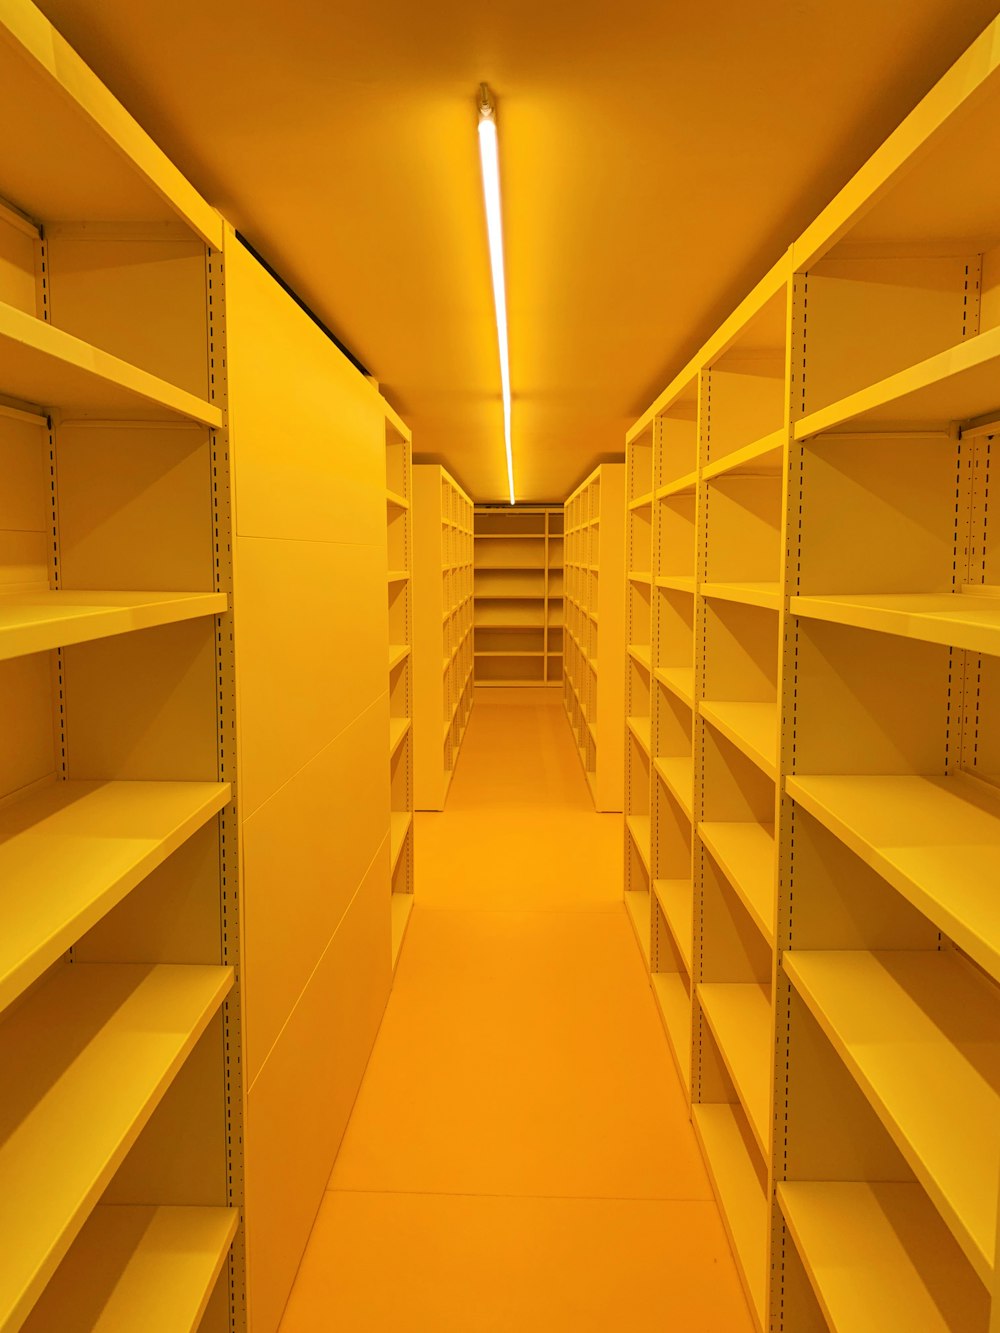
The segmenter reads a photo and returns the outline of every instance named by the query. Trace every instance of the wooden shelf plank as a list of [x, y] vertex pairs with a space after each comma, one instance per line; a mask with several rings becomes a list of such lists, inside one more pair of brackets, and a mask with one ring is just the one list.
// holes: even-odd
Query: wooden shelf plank
[[99, 1196], [143, 1128], [178, 1070], [222, 1003], [233, 982], [232, 968], [168, 965], [67, 964], [0, 1024], [0, 1065], [10, 1083], [0, 1105], [0, 1259], [0, 1327], [17, 1327], [59, 1264]]
[[890, 1328], [919, 1330], [923, 1333], [986, 1333], [989, 1317], [989, 1296], [918, 1184], [878, 1182], [778, 1182], [776, 1188], [779, 1204], [818, 1301], [832, 1333], [881, 1333]]
[[841, 840], [995, 978], [1000, 980], [1000, 901], [994, 887], [1000, 882], [1000, 802], [975, 784], [958, 778], [934, 778], [914, 776], [787, 776], [787, 794]]
[[795, 615], [993, 655], [1000, 655], [1000, 597], [960, 592], [928, 594], [917, 593], [870, 595], [792, 597], [789, 610]]
[[997, 385], [1000, 372], [1000, 327], [994, 327], [804, 417], [795, 424], [795, 439], [801, 441], [849, 423], [854, 430], [891, 423], [936, 424], [965, 421], [991, 413], [999, 406]]
[[703, 598], [730, 601], [777, 611], [781, 609], [782, 599], [781, 585], [777, 583], [761, 582], [754, 583], [748, 582], [707, 582], [701, 584], [699, 590]]
[[626, 825], [642, 861], [648, 872], [650, 867], [651, 835], [651, 820], [649, 815], [626, 815]]
[[653, 889], [673, 938], [679, 954], [690, 977], [692, 969], [693, 933], [693, 888], [690, 880], [676, 880], [656, 879], [653, 884]]
[[772, 1007], [766, 987], [752, 983], [700, 983], [697, 991], [700, 1004], [745, 1111], [764, 1163], [769, 1160], [772, 1077]]
[[756, 441], [705, 465], [702, 471], [702, 478], [706, 480], [725, 475], [744, 475], [775, 474], [780, 471], [783, 460], [787, 431], [782, 428]]
[[411, 917], [414, 899], [412, 893], [400, 892], [393, 892], [391, 896], [391, 939], [393, 972], [396, 969], [408, 925]]
[[84, 1225], [76, 1241], [24, 1324], [22, 1333], [117, 1333], [126, 1328], [148, 1333], [196, 1333], [240, 1222], [238, 1210], [219, 1207], [98, 1206]]
[[629, 729], [647, 756], [651, 754], [651, 720], [647, 717], [628, 717], [626, 721]]
[[0, 1011], [4, 1008], [92, 926], [232, 799], [230, 784], [162, 782], [58, 782], [0, 809]]
[[694, 667], [660, 667], [655, 670], [655, 677], [678, 698], [689, 707], [693, 709], [695, 701], [694, 686]]
[[735, 1109], [727, 1104], [694, 1104], [692, 1108], [692, 1122], [698, 1137], [744, 1287], [759, 1326], [763, 1326], [767, 1291], [767, 1248], [769, 1229], [768, 1201], [750, 1156], [752, 1150], [746, 1141]]
[[119, 417], [125, 414], [190, 419], [218, 429], [222, 424], [222, 409], [11, 305], [0, 302], [0, 393], [48, 409]]
[[734, 702], [710, 701], [702, 699], [699, 708], [701, 715], [737, 747], [774, 781], [777, 777], [778, 722], [776, 704], [764, 702]]
[[626, 891], [624, 895], [625, 903], [647, 970], [649, 969], [651, 924], [650, 919], [650, 901], [648, 892], [641, 890]]
[[693, 819], [694, 779], [693, 759], [690, 755], [682, 757], [660, 757], [654, 760], [654, 768], [689, 819]]
[[412, 821], [412, 812], [392, 812], [390, 816], [390, 873], [394, 874], [402, 852]]
[[0, 595], [0, 660], [12, 658], [192, 619], [224, 613], [229, 603], [225, 593], [84, 591], [42, 591]]
[[399, 748], [411, 728], [411, 720], [407, 718], [390, 718], [390, 725], [389, 754], [391, 759]]
[[776, 895], [774, 829], [754, 822], [702, 822], [697, 827], [702, 842], [734, 890], [765, 939], [773, 948]]
[[994, 987], [954, 952], [785, 951], [784, 970], [871, 1103], [882, 1122], [944, 1218], [983, 1282], [991, 1282], [995, 1251], [997, 1215], [996, 1189], [1000, 1158], [1000, 1006]]
[[410, 645], [405, 645], [390, 644], [388, 651], [388, 670], [391, 672], [403, 662], [410, 654]]
[[679, 973], [652, 972], [651, 977], [652, 987], [678, 1072], [686, 1089], [690, 1089], [691, 1039], [691, 1002], [683, 980]]

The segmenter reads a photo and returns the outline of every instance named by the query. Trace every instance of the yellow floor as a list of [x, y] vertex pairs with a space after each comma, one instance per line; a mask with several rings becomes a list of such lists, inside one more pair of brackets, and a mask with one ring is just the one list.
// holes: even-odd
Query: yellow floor
[[556, 689], [480, 689], [446, 813], [417, 817], [418, 896], [385, 1019], [282, 1324], [281, 1333], [370, 1330], [457, 1333], [485, 1330], [592, 1333], [748, 1333], [752, 1327], [621, 896], [621, 817], [595, 815]]

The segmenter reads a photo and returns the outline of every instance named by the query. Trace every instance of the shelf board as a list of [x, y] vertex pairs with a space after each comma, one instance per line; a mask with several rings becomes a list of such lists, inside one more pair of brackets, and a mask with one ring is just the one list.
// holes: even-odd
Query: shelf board
[[782, 592], [780, 583], [760, 582], [707, 582], [700, 585], [699, 590], [703, 598], [729, 601], [779, 611], [782, 605]]
[[653, 889], [669, 928], [679, 954], [690, 977], [692, 970], [693, 932], [693, 888], [690, 880], [674, 880], [658, 879], [653, 882]]
[[409, 645], [402, 645], [390, 644], [388, 650], [388, 670], [391, 672], [397, 668], [410, 654], [411, 650]]
[[58, 408], [66, 414], [79, 413], [112, 417], [150, 415], [193, 420], [213, 428], [222, 428], [221, 408], [95, 347], [53, 325], [0, 301], [0, 393], [48, 409]]
[[521, 591], [504, 593], [483, 593], [476, 591], [474, 595], [474, 601], [545, 601], [547, 596], [543, 593], [526, 593]]
[[786, 793], [930, 919], [996, 979], [1000, 980], [1000, 905], [994, 888], [1000, 881], [1000, 800], [987, 793], [980, 785], [957, 778], [906, 776], [787, 776]]
[[773, 780], [777, 779], [778, 720], [776, 703], [760, 702], [732, 702], [708, 701], [703, 699], [699, 706], [700, 714]]
[[547, 654], [542, 650], [520, 650], [490, 651], [476, 650], [473, 656], [477, 658], [544, 658]]
[[963, 591], [954, 593], [912, 593], [793, 597], [790, 601], [790, 612], [799, 616], [992, 655], [1000, 655], [1000, 598], [991, 594], [979, 595]]
[[777, 1182], [778, 1203], [831, 1333], [882, 1333], [889, 1328], [912, 1329], [927, 1333], [985, 1333], [989, 1318], [989, 1296], [964, 1259], [955, 1242], [918, 1184], [879, 1182]]
[[[651, 584], [651, 571], [630, 571], [628, 574], [628, 581], [636, 583], [641, 583], [647, 585]], [[581, 568], [589, 569], [591, 567], [585, 566], [581, 566]]]
[[767, 1292], [767, 1251], [769, 1231], [769, 1209], [767, 1197], [754, 1168], [736, 1110], [728, 1104], [701, 1103], [692, 1105], [692, 1121], [700, 1144], [749, 1302], [756, 1315], [758, 1325], [763, 1327]]
[[626, 891], [624, 895], [625, 903], [647, 970], [649, 966], [650, 944], [650, 901], [648, 892], [641, 890]]
[[409, 501], [401, 495], [387, 488], [386, 495], [387, 506], [403, 511], [409, 510], [410, 506]]
[[953, 951], [833, 952], [787, 951], [782, 955], [785, 973], [858, 1083], [984, 1283], [991, 1283], [995, 1251], [997, 1215], [996, 1188], [1000, 1159], [1000, 1005], [993, 986]]
[[653, 498], [653, 492], [651, 491], [643, 494], [628, 502], [628, 509], [631, 513], [651, 506]]
[[475, 573], [535, 573], [544, 574], [547, 567], [543, 564], [490, 564], [476, 563], [475, 568]]
[[411, 728], [411, 720], [407, 718], [390, 718], [389, 754], [391, 759], [399, 748]]
[[655, 759], [654, 768], [689, 819], [693, 819], [694, 779], [693, 759], [689, 756], [682, 757], [660, 757]]
[[648, 674], [651, 670], [651, 652], [648, 646], [633, 644], [628, 645], [628, 653]]
[[651, 753], [651, 722], [650, 718], [628, 717], [626, 720], [628, 728], [648, 757]]
[[697, 992], [701, 1007], [740, 1099], [764, 1163], [769, 1160], [772, 1080], [772, 1008], [766, 987], [753, 983], [700, 983]]
[[232, 986], [233, 970], [226, 967], [159, 965], [77, 964], [63, 966], [0, 1024], [0, 1067], [17, 1093], [0, 1100], [0, 1237], [0, 1327], [17, 1327], [48, 1282], [102, 1192]]
[[676, 1066], [686, 1090], [690, 1088], [691, 1033], [691, 1002], [682, 977], [676, 972], [650, 972], [652, 987]]
[[224, 613], [229, 605], [226, 593], [83, 591], [40, 591], [0, 595], [0, 660], [18, 657], [131, 632]]
[[237, 1209], [210, 1207], [99, 1205], [84, 1225], [75, 1242], [23, 1326], [23, 1333], [112, 1333], [124, 1329], [141, 1329], [145, 1333], [196, 1333], [240, 1223]]
[[702, 478], [706, 480], [725, 475], [748, 475], [779, 474], [783, 460], [785, 444], [788, 432], [783, 427], [760, 439], [706, 464], [702, 471]]
[[475, 541], [490, 540], [501, 540], [505, 541], [516, 540], [545, 541], [545, 532], [537, 533], [474, 533]]
[[690, 494], [696, 491], [699, 475], [697, 471], [693, 471], [679, 478], [669, 481], [658, 488], [656, 492], [657, 499], [667, 498], [676, 495]]
[[391, 938], [393, 971], [395, 971], [401, 951], [407, 928], [411, 917], [414, 898], [412, 893], [402, 892], [391, 893]]
[[998, 377], [1000, 373], [1000, 327], [994, 327], [804, 417], [795, 424], [795, 439], [801, 441], [849, 423], [857, 430], [888, 423], [933, 424], [966, 421], [994, 412], [1000, 404]]
[[1, 1011], [87, 931], [231, 799], [230, 784], [165, 782], [64, 782], [60, 780], [0, 809], [0, 998]]
[[412, 812], [392, 812], [390, 816], [390, 875], [394, 874], [400, 858], [412, 821]]
[[656, 576], [655, 581], [655, 587], [693, 595], [696, 587], [696, 581], [694, 576]]
[[649, 815], [626, 815], [626, 824], [642, 861], [648, 872], [650, 867], [651, 833], [651, 820]]
[[698, 825], [698, 832], [702, 842], [735, 892], [769, 945], [773, 947], [775, 910], [775, 843], [772, 829], [756, 822], [703, 822]]
[[401, 583], [409, 581], [410, 575], [407, 570], [390, 570], [388, 573], [388, 583], [391, 584]]
[[655, 678], [690, 708], [694, 708], [695, 701], [694, 688], [694, 667], [659, 667], [654, 672]]

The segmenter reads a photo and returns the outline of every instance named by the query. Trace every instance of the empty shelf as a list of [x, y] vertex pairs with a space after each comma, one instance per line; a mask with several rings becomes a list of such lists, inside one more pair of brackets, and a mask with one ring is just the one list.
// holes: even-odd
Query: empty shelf
[[0, 1327], [17, 1327], [62, 1259], [87, 1216], [233, 984], [232, 968], [203, 966], [68, 964], [0, 1024], [0, 1064], [9, 1083], [0, 1107], [0, 1238]]
[[678, 952], [690, 977], [692, 967], [693, 929], [693, 891], [691, 881], [658, 879], [653, 884], [654, 892], [675, 943]]
[[647, 755], [651, 753], [651, 721], [648, 717], [644, 718], [636, 717], [627, 717], [627, 726]]
[[1000, 370], [1000, 328], [993, 327], [921, 362], [800, 419], [795, 426], [795, 439], [801, 441], [849, 422], [856, 429], [887, 423], [930, 424], [965, 421], [991, 413], [999, 406], [998, 377]]
[[912, 1329], [927, 1333], [985, 1333], [989, 1317], [989, 1299], [986, 1289], [969, 1268], [955, 1242], [918, 1184], [881, 1182], [777, 1182], [777, 1199], [807, 1274], [832, 1333], [882, 1333], [889, 1328]]
[[689, 819], [693, 818], [694, 777], [693, 760], [689, 755], [682, 757], [659, 757], [654, 762], [655, 770]]
[[666, 498], [670, 496], [693, 493], [696, 489], [698, 480], [698, 471], [693, 471], [689, 473], [665, 483], [657, 489], [656, 494], [658, 499]]
[[161, 782], [58, 782], [0, 810], [0, 1009], [4, 1008], [67, 949], [230, 800], [229, 784]]
[[387, 489], [386, 494], [387, 507], [390, 507], [405, 511], [409, 509], [409, 502], [401, 495], [391, 490]]
[[956, 954], [932, 951], [853, 952], [785, 951], [783, 969], [853, 1075], [984, 1282], [992, 1280], [997, 1217], [996, 1185], [1000, 1159], [1000, 1008], [993, 986]]
[[410, 576], [408, 571], [404, 570], [390, 570], [388, 573], [388, 583], [393, 584], [405, 582], [409, 581]]
[[390, 672], [402, 663], [409, 655], [411, 650], [409, 645], [400, 645], [390, 644], [388, 651], [388, 668]]
[[638, 852], [647, 870], [649, 871], [651, 846], [651, 820], [649, 816], [630, 815], [626, 817], [626, 824]]
[[240, 1222], [238, 1210], [218, 1207], [97, 1206], [22, 1328], [24, 1333], [117, 1333], [126, 1328], [144, 1333], [196, 1333]]
[[225, 593], [82, 591], [41, 591], [0, 596], [0, 660], [16, 657], [225, 612], [229, 604]]
[[405, 892], [393, 892], [391, 896], [391, 932], [392, 962], [394, 970], [398, 960], [412, 911], [413, 903], [413, 894]]
[[754, 475], [779, 472], [782, 464], [787, 431], [782, 428], [758, 440], [708, 463], [703, 467], [702, 476], [705, 481], [723, 475]]
[[390, 723], [390, 737], [389, 748], [390, 758], [395, 755], [410, 729], [411, 723], [409, 718], [391, 718]]
[[702, 842], [736, 893], [768, 943], [773, 945], [776, 883], [775, 870], [775, 846], [772, 828], [753, 822], [708, 822], [699, 824], [698, 829]]
[[97, 348], [41, 319], [0, 301], [0, 393], [48, 409], [57, 408], [66, 413], [148, 416], [183, 417], [220, 429], [222, 422], [221, 408]]
[[725, 702], [701, 700], [700, 714], [747, 756], [772, 779], [777, 778], [778, 720], [777, 704], [761, 702]]
[[668, 1037], [676, 1065], [686, 1088], [690, 1088], [691, 1034], [691, 1002], [684, 980], [680, 974], [675, 972], [653, 972], [651, 976], [652, 987]]
[[959, 779], [908, 776], [789, 776], [786, 780], [787, 794], [849, 847], [995, 977], [1000, 979], [1000, 900], [994, 888], [1000, 881], [1000, 802], [974, 784]]
[[743, 1106], [765, 1163], [769, 1158], [772, 1067], [772, 1008], [766, 988], [754, 983], [701, 983], [697, 992], [701, 1007]]
[[391, 873], [394, 873], [400, 858], [412, 820], [412, 812], [393, 812], [390, 816], [390, 865]]
[[730, 601], [760, 607], [764, 609], [781, 610], [782, 594], [781, 584], [774, 582], [706, 582], [701, 584], [700, 591], [704, 598]]
[[929, 594], [913, 593], [896, 594], [793, 597], [790, 602], [790, 612], [800, 616], [993, 655], [1000, 654], [1000, 597], [969, 592]]
[[643, 957], [648, 969], [650, 953], [650, 901], [648, 893], [642, 890], [626, 890], [624, 896], [626, 907]]
[[651, 670], [651, 656], [649, 647], [635, 644], [628, 645], [628, 652], [633, 659], [648, 672]]
[[659, 681], [677, 697], [689, 707], [694, 708], [694, 667], [660, 667], [655, 670], [655, 677]]
[[693, 595], [696, 584], [694, 576], [658, 576], [655, 580], [655, 585], [660, 588]]

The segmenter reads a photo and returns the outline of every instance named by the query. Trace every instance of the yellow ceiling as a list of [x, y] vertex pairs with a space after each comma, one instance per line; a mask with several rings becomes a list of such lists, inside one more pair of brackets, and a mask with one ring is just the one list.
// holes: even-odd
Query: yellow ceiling
[[562, 499], [599, 459], [621, 453], [625, 429], [701, 341], [999, 8], [996, 0], [850, 0], [581, 1], [565, 6], [538, 0], [324, 3], [319, 0], [40, 0], [42, 9], [213, 204], [220, 208], [379, 379], [384, 392], [413, 428], [415, 453], [444, 461], [477, 500], [501, 500], [506, 492], [498, 366], [475, 130], [477, 84], [488, 80], [498, 100], [513, 381], [515, 482], [520, 500]]

